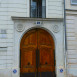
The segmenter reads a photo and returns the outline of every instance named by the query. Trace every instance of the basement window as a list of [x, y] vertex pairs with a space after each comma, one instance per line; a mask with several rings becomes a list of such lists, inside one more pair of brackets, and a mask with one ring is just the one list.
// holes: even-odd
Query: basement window
[[31, 8], [30, 11], [31, 13], [30, 14], [31, 18], [45, 18], [46, 16], [46, 0], [30, 0], [30, 4]]
[[77, 0], [71, 0], [71, 4], [77, 5]]

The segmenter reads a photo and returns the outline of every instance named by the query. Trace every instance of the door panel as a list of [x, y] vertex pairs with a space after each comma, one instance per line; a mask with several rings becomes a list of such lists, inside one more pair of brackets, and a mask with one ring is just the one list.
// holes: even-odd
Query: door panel
[[20, 74], [20, 77], [36, 77], [35, 73], [34, 72], [32, 73], [26, 73]]
[[55, 77], [54, 74], [55, 70], [54, 53], [54, 43], [53, 39], [50, 35], [49, 33], [42, 29], [34, 29], [26, 33], [23, 37], [21, 41], [20, 47], [21, 51], [21, 69], [20, 67], [21, 76], [19, 77], [26, 77], [24, 76], [29, 77]]
[[39, 70], [37, 71], [42, 72], [51, 72], [55, 71], [54, 60], [54, 50], [53, 52], [54, 46], [54, 42], [51, 40], [53, 40], [49, 33], [44, 30], [39, 29], [38, 34], [38, 48], [40, 52], [40, 56], [39, 54], [40, 58], [40, 63]]
[[[26, 33], [23, 37], [21, 41], [20, 48], [23, 48], [26, 47], [24, 48], [31, 47], [37, 48], [37, 30], [35, 29], [36, 30], [32, 30]], [[22, 52], [23, 52], [23, 51], [22, 50]]]
[[39, 51], [40, 51], [40, 64], [43, 65], [47, 65], [45, 66], [49, 65], [47, 66], [54, 65], [53, 62], [54, 64], [53, 55], [52, 57], [53, 51], [51, 51], [51, 48], [41, 47]]
[[22, 57], [21, 62], [22, 60], [21, 65], [21, 72], [25, 73], [26, 72], [35, 72], [36, 68], [35, 65], [36, 67], [36, 52], [34, 51], [37, 51], [33, 48], [24, 48], [22, 53], [21, 51], [22, 56], [20, 57]]
[[55, 73], [53, 72], [41, 72], [41, 77], [55, 77]]
[[36, 55], [37, 41], [37, 31], [35, 30], [31, 30], [33, 31], [27, 32], [28, 33], [24, 35], [21, 41], [21, 47], [20, 45], [21, 51], [21, 67], [20, 72], [23, 73], [32, 73], [36, 71]]
[[44, 45], [45, 46], [49, 46], [53, 48], [54, 48], [54, 43], [53, 39], [49, 33], [44, 30], [40, 29], [38, 31], [38, 46]]

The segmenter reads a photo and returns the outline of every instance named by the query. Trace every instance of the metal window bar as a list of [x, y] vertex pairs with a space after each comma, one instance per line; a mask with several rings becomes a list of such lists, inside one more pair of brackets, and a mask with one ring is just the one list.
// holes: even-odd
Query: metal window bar
[[[30, 15], [31, 13], [31, 18], [45, 18], [46, 16], [46, 0], [31, 0], [30, 7], [31, 5], [31, 12]], [[34, 2], [33, 3], [33, 1], [34, 1]]]

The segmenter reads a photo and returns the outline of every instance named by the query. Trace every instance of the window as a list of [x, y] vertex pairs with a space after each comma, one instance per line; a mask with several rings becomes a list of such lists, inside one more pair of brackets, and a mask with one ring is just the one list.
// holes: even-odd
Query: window
[[1, 29], [0, 32], [0, 38], [6, 38], [8, 36], [6, 35], [7, 33], [5, 29]]
[[77, 4], [77, 0], [71, 0], [71, 4]]
[[31, 6], [31, 10], [30, 13], [31, 11], [30, 15], [31, 13], [31, 18], [45, 18], [46, 14], [46, 1], [44, 0], [31, 0], [31, 4], [30, 2]]

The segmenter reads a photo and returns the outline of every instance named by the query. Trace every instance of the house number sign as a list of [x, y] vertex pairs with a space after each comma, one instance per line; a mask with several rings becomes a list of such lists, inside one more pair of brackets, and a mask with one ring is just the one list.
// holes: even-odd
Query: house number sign
[[40, 21], [36, 21], [36, 25], [38, 25], [38, 26], [42, 25], [42, 22]]

